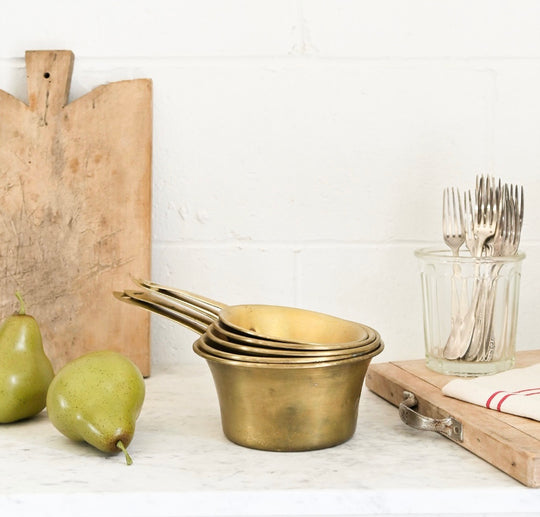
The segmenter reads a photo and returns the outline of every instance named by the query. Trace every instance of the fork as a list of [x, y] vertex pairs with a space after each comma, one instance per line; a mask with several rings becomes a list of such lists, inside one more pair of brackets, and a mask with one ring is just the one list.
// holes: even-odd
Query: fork
[[[472, 212], [472, 236], [467, 240], [467, 244], [470, 250], [472, 255], [478, 258], [484, 254], [486, 247], [486, 243], [495, 233], [499, 216], [501, 195], [501, 184], [495, 185], [493, 177], [487, 176], [476, 177], [475, 200], [474, 206], [469, 207]], [[471, 198], [469, 193], [469, 204], [471, 204]]]
[[458, 256], [460, 248], [465, 241], [465, 237], [463, 215], [463, 211], [459, 189], [453, 187], [447, 188], [443, 192], [443, 237], [445, 242], [452, 251], [453, 256]]
[[[486, 245], [495, 235], [500, 214], [501, 196], [501, 186], [500, 179], [497, 185], [491, 176], [477, 176], [475, 192], [475, 202], [472, 206], [470, 193], [466, 204], [472, 224], [465, 227], [468, 233], [466, 237], [467, 245], [473, 257], [479, 258], [486, 253], [488, 249]], [[475, 267], [475, 290], [472, 303], [465, 318], [466, 324], [464, 334], [463, 349], [467, 352], [462, 356], [469, 361], [476, 360], [482, 348], [482, 342], [484, 338], [487, 296], [488, 285], [486, 285], [486, 279], [480, 277], [480, 267], [478, 263]]]
[[[463, 209], [459, 189], [451, 188], [446, 188], [443, 192], [443, 214], [442, 221], [444, 241], [450, 249], [454, 257], [459, 256], [459, 250], [465, 241], [465, 234], [463, 213]], [[457, 278], [461, 278], [461, 268], [458, 263], [454, 263], [453, 267], [454, 273], [451, 280], [452, 285], [451, 298], [451, 331], [443, 351], [443, 354], [446, 359], [455, 359], [459, 358], [459, 336], [462, 323], [462, 312], [463, 300], [459, 301], [459, 295], [456, 284]], [[464, 292], [463, 287], [461, 292]]]
[[[517, 254], [520, 239], [524, 205], [523, 200], [523, 186], [519, 190], [517, 185], [505, 185], [502, 192], [501, 209], [498, 227], [490, 247], [494, 256], [511, 256]], [[479, 354], [479, 360], [484, 361], [488, 361], [492, 360], [494, 354], [495, 344], [491, 336], [496, 292], [495, 287], [500, 269], [502, 268], [502, 264], [494, 264], [490, 272], [491, 284], [489, 287], [488, 300], [486, 305], [487, 309], [483, 341], [483, 349], [481, 354]], [[506, 317], [504, 321], [505, 328], [501, 335], [503, 340], [505, 339], [506, 327]]]
[[516, 230], [513, 244], [515, 248], [515, 254], [519, 246], [520, 239], [523, 220], [524, 210], [524, 195], [523, 186], [511, 185], [509, 188], [509, 196], [513, 199], [515, 206], [515, 220]]

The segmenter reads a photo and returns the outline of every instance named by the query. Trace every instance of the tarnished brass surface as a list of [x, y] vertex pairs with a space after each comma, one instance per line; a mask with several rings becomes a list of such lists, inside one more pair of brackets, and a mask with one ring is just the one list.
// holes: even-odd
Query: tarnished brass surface
[[[317, 360], [331, 360], [339, 358], [342, 359], [346, 356], [352, 357], [361, 353], [367, 353], [379, 346], [380, 338], [377, 333], [373, 335], [372, 339], [357, 347], [327, 350], [312, 350], [301, 347], [291, 349], [282, 346], [277, 349], [271, 346], [272, 341], [262, 341], [268, 346], [260, 347], [252, 344], [255, 340], [250, 340], [248, 343], [241, 339], [234, 339], [231, 332], [226, 336], [220, 328], [215, 323], [209, 326], [205, 334], [205, 341], [210, 341], [208, 344], [220, 350], [233, 354], [241, 354], [248, 357], [243, 360], [257, 360], [256, 357], [266, 358], [275, 357], [292, 359], [297, 358], [317, 358]], [[284, 345], [280, 341], [279, 345]]]
[[216, 357], [203, 351], [196, 340], [193, 346], [195, 352], [207, 360], [214, 380], [220, 405], [222, 425], [225, 436], [237, 444], [252, 448], [273, 451], [300, 451], [326, 448], [345, 442], [354, 434], [358, 415], [358, 405], [365, 375], [371, 359], [382, 351], [383, 345], [368, 354], [340, 361], [293, 364], [271, 364], [231, 361]]

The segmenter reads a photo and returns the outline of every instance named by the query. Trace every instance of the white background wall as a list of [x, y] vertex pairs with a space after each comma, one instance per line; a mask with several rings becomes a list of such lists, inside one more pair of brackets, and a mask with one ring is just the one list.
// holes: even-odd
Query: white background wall
[[[134, 0], [81, 2], [62, 0], [5, 1], [0, 19], [0, 88], [24, 99], [26, 95], [24, 52], [31, 49], [71, 49], [76, 55], [71, 98], [75, 98], [105, 82], [149, 76], [154, 81], [153, 280], [207, 295], [231, 304], [252, 302], [297, 305], [367, 323], [381, 332], [387, 348], [378, 361], [423, 357], [423, 338], [419, 280], [413, 249], [423, 245], [442, 242], [440, 227], [442, 188], [448, 185], [472, 187], [476, 173], [488, 173], [525, 185], [526, 209], [522, 248], [528, 255], [523, 269], [518, 349], [540, 348], [536, 325], [538, 319], [540, 158], [540, 1], [464, 0], [253, 0]], [[152, 327], [153, 361], [156, 365], [200, 360], [191, 350], [194, 333], [156, 317]]]

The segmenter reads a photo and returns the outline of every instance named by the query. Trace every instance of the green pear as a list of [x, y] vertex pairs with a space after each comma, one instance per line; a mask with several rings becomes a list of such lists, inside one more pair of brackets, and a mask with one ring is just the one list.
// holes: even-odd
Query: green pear
[[31, 417], [42, 411], [46, 403], [47, 390], [54, 376], [54, 372], [50, 361], [44, 352], [40, 330], [37, 322], [31, 315], [26, 314], [24, 302], [20, 294], [16, 293], [20, 303], [19, 312], [6, 318], [0, 327], [0, 423], [9, 423]]
[[145, 393], [145, 384], [141, 372], [133, 362], [120, 353], [108, 350], [104, 350], [86, 354], [66, 364], [57, 374], [50, 385], [47, 397], [47, 409], [49, 418], [53, 424], [62, 434], [75, 441], [84, 441], [102, 451], [112, 453], [124, 451], [127, 463], [131, 465], [131, 460], [126, 450], [134, 435], [136, 422], [143, 404]]

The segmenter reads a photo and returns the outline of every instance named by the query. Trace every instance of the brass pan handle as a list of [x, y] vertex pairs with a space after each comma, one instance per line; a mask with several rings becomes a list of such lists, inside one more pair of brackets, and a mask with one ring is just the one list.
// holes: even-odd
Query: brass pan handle
[[123, 294], [133, 299], [177, 313], [181, 314], [201, 322], [204, 324], [209, 325], [217, 319], [215, 315], [188, 304], [186, 305], [180, 300], [171, 298], [162, 293], [147, 291], [124, 290]]
[[201, 335], [205, 333], [209, 325], [209, 324], [202, 321], [177, 312], [155, 304], [133, 298], [124, 292], [115, 292], [112, 293], [117, 299], [123, 302], [137, 306], [146, 310], [168, 318]]
[[434, 431], [440, 433], [453, 440], [459, 442], [463, 442], [463, 433], [462, 424], [451, 415], [443, 419], [434, 419], [421, 414], [411, 408], [418, 406], [418, 402], [414, 394], [408, 391], [403, 391], [403, 400], [399, 406], [399, 414], [402, 421], [406, 424], [418, 430]]
[[212, 313], [216, 316], [218, 316], [221, 310], [227, 306], [221, 302], [187, 291], [162, 285], [156, 283], [151, 281], [132, 277], [132, 280], [140, 287], [162, 293], [175, 298], [195, 307]]

